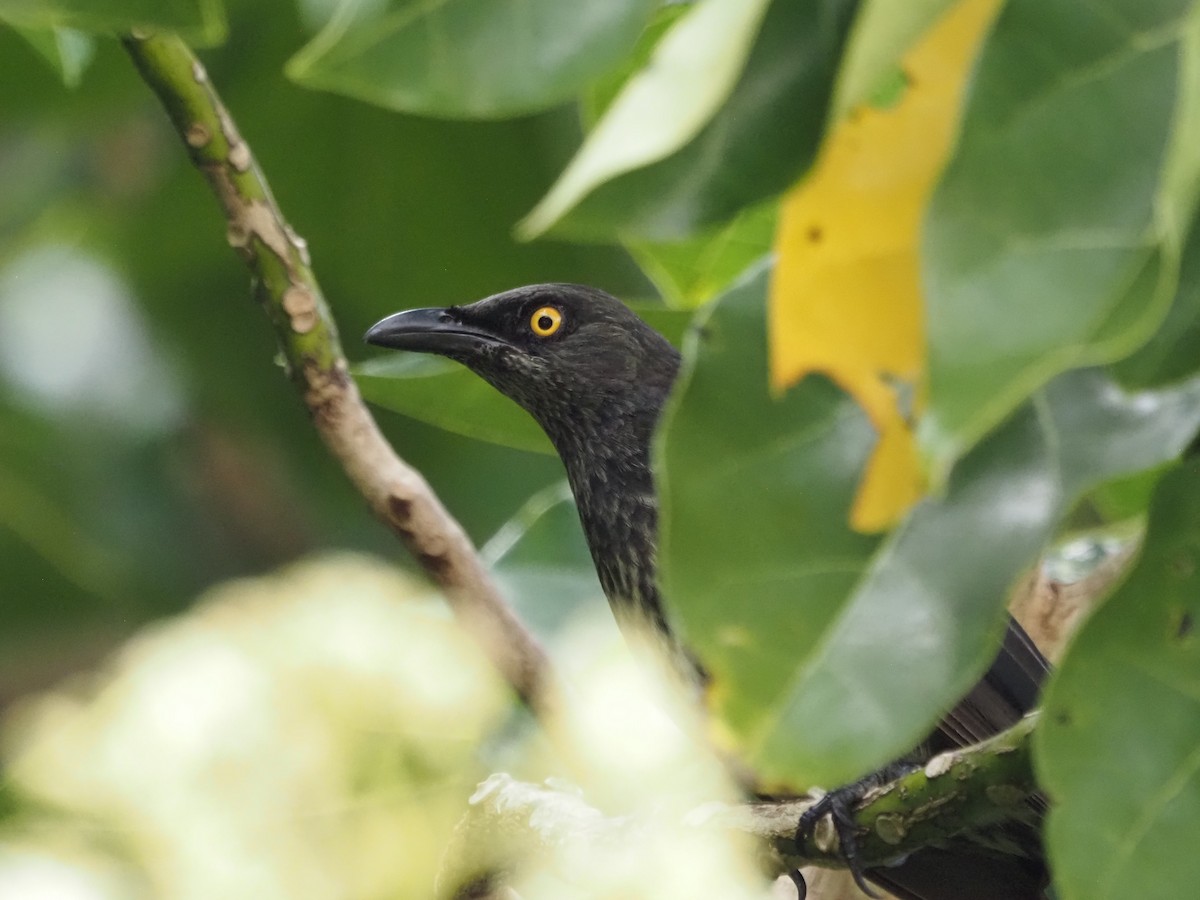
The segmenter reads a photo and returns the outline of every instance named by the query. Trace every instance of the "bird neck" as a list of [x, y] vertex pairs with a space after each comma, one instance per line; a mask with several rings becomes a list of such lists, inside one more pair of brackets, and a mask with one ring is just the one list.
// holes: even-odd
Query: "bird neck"
[[650, 449], [659, 409], [632, 409], [617, 404], [573, 410], [570, 417], [542, 423], [563, 461], [576, 502], [583, 530], [603, 589], [619, 620], [638, 619], [667, 634], [668, 630], [657, 585], [657, 543], [658, 505], [650, 462]]

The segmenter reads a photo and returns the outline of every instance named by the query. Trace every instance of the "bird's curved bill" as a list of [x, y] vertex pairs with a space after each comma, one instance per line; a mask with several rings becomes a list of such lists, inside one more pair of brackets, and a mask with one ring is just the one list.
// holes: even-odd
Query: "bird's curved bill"
[[483, 344], [501, 343], [494, 333], [462, 322], [446, 308], [424, 308], [403, 311], [387, 317], [373, 325], [363, 336], [368, 344], [394, 349], [441, 354], [450, 354], [478, 349]]

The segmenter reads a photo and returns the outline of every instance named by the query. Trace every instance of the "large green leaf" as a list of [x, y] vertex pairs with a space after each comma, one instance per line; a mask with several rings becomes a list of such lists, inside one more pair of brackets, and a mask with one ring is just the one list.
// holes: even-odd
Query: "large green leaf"
[[1100, 4], [1056, 4], [1033, 0], [1012, 0], [1004, 8], [986, 45], [967, 107], [959, 149], [937, 191], [928, 216], [924, 248], [930, 346], [931, 404], [921, 434], [938, 482], [951, 463], [1049, 379], [1068, 368], [1119, 359], [1143, 344], [1162, 320], [1174, 290], [1183, 231], [1191, 217], [1200, 160], [1200, 93], [1187, 86], [1200, 59], [1200, 5], [1186, 0], [1108, 0]]
[[[553, 454], [553, 448], [538, 425], [523, 409], [461, 365], [439, 357], [418, 354], [393, 352], [354, 366], [354, 374], [364, 397], [377, 405], [464, 436], [528, 451]], [[637, 307], [638, 314], [678, 347], [691, 313], [657, 307]]]
[[611, 240], [615, 237], [677, 241], [703, 226], [728, 220], [743, 207], [780, 192], [809, 166], [820, 140], [837, 61], [855, 4], [849, 0], [771, 0], [762, 14], [762, 0], [704, 0], [673, 25], [660, 42], [648, 67], [628, 82], [550, 192], [518, 227], [524, 238], [550, 231], [567, 236]]
[[[685, 239], [668, 242], [624, 241], [626, 247], [670, 307], [694, 309], [722, 291], [752, 263], [772, 251], [778, 204], [773, 200], [739, 213], [730, 220], [705, 229]], [[633, 52], [621, 67], [612, 71], [592, 85], [580, 102], [586, 128], [592, 128], [632, 78], [649, 65], [653, 51], [664, 34], [690, 8], [682, 3], [661, 7], [638, 40]]]
[[711, 676], [711, 696], [733, 746], [771, 785], [837, 784], [848, 780], [910, 749], [986, 668], [998, 642], [1007, 590], [1054, 533], [1056, 525], [1083, 489], [1115, 476], [1152, 467], [1180, 452], [1200, 424], [1200, 380], [1170, 391], [1125, 395], [1099, 370], [1070, 373], [1057, 379], [961, 462], [942, 498], [926, 500], [885, 540], [854, 534], [846, 524], [848, 510], [874, 437], [865, 416], [830, 384], [812, 377], [777, 400], [767, 390], [764, 315], [766, 276], [761, 273], [723, 297], [695, 333], [681, 385], [665, 425], [658, 458], [663, 490], [662, 566], [666, 598], [691, 647]]
[[595, 126], [584, 145], [545, 197], [519, 226], [526, 237], [533, 237], [545, 230], [595, 187], [623, 173], [659, 161], [680, 149], [700, 131], [731, 93], [744, 65], [771, 0], [704, 0], [674, 22], [657, 43], [645, 67], [627, 81]]
[[410, 0], [386, 0], [374, 3], [344, 3], [322, 31], [287, 64], [288, 76], [307, 86], [330, 90], [400, 111], [455, 118], [500, 118], [536, 111], [566, 100], [628, 53], [657, 5], [656, 0], [477, 0], [441, 0], [433, 3]]
[[824, 379], [810, 378], [777, 400], [767, 390], [764, 314], [766, 275], [761, 272], [719, 300], [707, 320], [703, 317], [660, 437], [658, 469], [662, 507], [660, 560], [668, 603], [688, 645], [710, 673], [718, 711], [744, 747], [754, 724], [777, 699], [786, 676], [814, 651], [821, 624], [834, 618], [879, 539], [852, 532], [846, 524], [858, 477], [875, 438], [863, 412]]
[[191, 42], [208, 44], [220, 42], [224, 37], [226, 25], [223, 7], [220, 0], [0, 0], [0, 18], [22, 26], [38, 28], [67, 26], [94, 32], [126, 31], [135, 27], [159, 27], [182, 32]]
[[652, 15], [631, 50], [615, 67], [611, 68], [589, 84], [579, 97], [578, 112], [585, 131], [591, 131], [634, 76], [647, 66], [660, 40], [675, 23], [692, 9], [692, 4], [688, 2], [660, 6]]
[[1128, 579], [1085, 625], [1047, 691], [1044, 717], [1035, 747], [1042, 780], [1054, 799], [1046, 829], [1058, 896], [1066, 900], [1136, 897], [1146, 900], [1169, 900], [1192, 895], [1200, 881], [1200, 856], [1195, 853], [1195, 835], [1200, 832], [1200, 646], [1195, 629], [1200, 610], [1200, 464], [1193, 459], [1162, 479], [1157, 491], [1140, 560]]

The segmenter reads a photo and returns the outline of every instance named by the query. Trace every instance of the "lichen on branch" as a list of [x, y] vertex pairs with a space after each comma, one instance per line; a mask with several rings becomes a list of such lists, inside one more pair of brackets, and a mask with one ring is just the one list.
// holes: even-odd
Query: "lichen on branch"
[[[988, 835], [988, 828], [1010, 821], [1035, 822], [1041, 805], [1030, 761], [1029, 742], [1037, 717], [1031, 716], [984, 743], [937, 756], [929, 763], [870, 792], [855, 813], [861, 859], [866, 867], [884, 865], [930, 845], [946, 845], [969, 834], [983, 852], [1002, 854], [1021, 852], [1021, 848], [1005, 845], [1003, 831]], [[446, 896], [468, 896], [467, 885], [503, 882], [523, 860], [558, 856], [562, 876], [570, 882], [579, 859], [570, 848], [582, 845], [639, 847], [656, 826], [653, 816], [607, 815], [590, 805], [582, 794], [560, 783], [541, 785], [520, 782], [505, 774], [496, 774], [479, 786], [442, 862], [442, 893]], [[712, 830], [757, 839], [763, 848], [761, 859], [764, 871], [776, 876], [809, 866], [839, 868], [846, 865], [829, 828], [797, 844], [796, 824], [814, 800], [799, 798], [746, 803], [712, 802], [690, 811], [677, 827]]]

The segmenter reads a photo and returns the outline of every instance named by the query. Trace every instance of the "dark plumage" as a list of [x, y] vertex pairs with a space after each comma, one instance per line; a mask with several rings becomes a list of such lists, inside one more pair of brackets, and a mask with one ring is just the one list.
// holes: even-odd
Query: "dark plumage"
[[[548, 434], [564, 464], [600, 581], [618, 618], [648, 618], [664, 636], [671, 637], [656, 584], [657, 502], [650, 465], [651, 437], [680, 365], [679, 355], [671, 345], [614, 297], [594, 288], [568, 284], [544, 284], [515, 289], [468, 305], [400, 312], [376, 324], [366, 333], [367, 342], [390, 348], [439, 354], [461, 362], [525, 408]], [[1017, 623], [1011, 622], [1001, 654], [975, 689], [947, 715], [928, 744], [936, 749], [976, 742], [1012, 724], [1033, 705], [1048, 665]], [[932, 891], [927, 866], [919, 893], [905, 890], [905, 870], [914, 866], [880, 870], [873, 875], [903, 897], [1014, 900], [1039, 896], [1040, 865], [1015, 860], [992, 879], [983, 877], [988, 865], [970, 857], [966, 867], [934, 866]], [[934, 857], [917, 853], [914, 864]]]
[[[656, 582], [657, 505], [649, 457], [654, 426], [679, 368], [679, 352], [619, 301], [598, 289], [573, 284], [546, 284], [520, 288], [464, 306], [402, 312], [382, 320], [367, 333], [366, 341], [385, 347], [437, 353], [464, 364], [527, 410], [547, 433], [564, 464], [600, 582], [619, 619], [634, 612], [668, 633]], [[549, 306], [561, 316], [553, 333], [539, 337], [532, 325], [534, 314]]]

